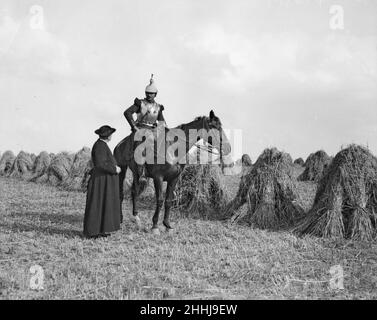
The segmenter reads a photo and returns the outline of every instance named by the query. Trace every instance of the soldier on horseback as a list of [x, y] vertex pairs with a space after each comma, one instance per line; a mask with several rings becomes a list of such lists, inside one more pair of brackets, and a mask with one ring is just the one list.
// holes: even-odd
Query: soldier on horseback
[[[163, 105], [159, 104], [155, 101], [158, 91], [154, 83], [153, 74], [151, 74], [150, 84], [146, 87], [145, 92], [146, 97], [142, 99], [135, 98], [134, 104], [127, 109], [124, 113], [124, 115], [128, 122], [131, 128], [133, 135], [131, 138], [132, 142], [134, 140], [134, 136], [137, 131], [141, 129], [153, 130], [159, 125], [167, 126], [166, 125], [163, 113], [164, 108]], [[146, 183], [145, 169], [144, 164], [137, 164], [138, 171], [139, 177], [139, 183]], [[137, 115], [136, 122], [133, 117], [133, 113]], [[132, 149], [134, 149], [134, 145]]]

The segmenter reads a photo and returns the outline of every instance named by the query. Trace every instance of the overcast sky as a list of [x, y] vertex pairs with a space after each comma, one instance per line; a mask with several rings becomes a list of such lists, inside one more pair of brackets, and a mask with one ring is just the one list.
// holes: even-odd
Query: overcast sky
[[[214, 110], [227, 129], [242, 129], [243, 153], [248, 153], [254, 161], [266, 147], [274, 146], [289, 153], [294, 157], [307, 157], [309, 153], [322, 149], [331, 154], [338, 152], [343, 144], [356, 143], [367, 145], [377, 155], [377, 1], [369, 0], [336, 1], [318, 0], [263, 0], [259, 1], [191, 0], [130, 1], [124, 0], [56, 1], [0, 0], [0, 152], [10, 149], [14, 151], [40, 152], [77, 151], [83, 146], [91, 147], [96, 138], [93, 131], [103, 124], [108, 124], [118, 129], [113, 138], [112, 147], [131, 131], [123, 115], [124, 110], [132, 104], [135, 97], [142, 98], [151, 73], [155, 73], [155, 79], [159, 92], [157, 100], [165, 106], [165, 115], [168, 125], [172, 127]], [[43, 8], [43, 24], [38, 19]], [[343, 29], [340, 9], [344, 10]]]

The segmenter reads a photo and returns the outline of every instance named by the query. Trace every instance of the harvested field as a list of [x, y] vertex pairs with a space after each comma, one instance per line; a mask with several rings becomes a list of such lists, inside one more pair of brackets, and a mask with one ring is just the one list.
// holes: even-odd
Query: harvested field
[[[138, 231], [130, 219], [130, 205], [127, 201], [122, 211], [126, 218], [121, 230], [110, 237], [98, 240], [81, 239], [85, 194], [60, 190], [48, 185], [37, 184], [14, 179], [0, 177], [0, 184], [0, 218], [0, 295], [2, 299], [376, 299], [377, 249], [376, 244], [357, 241], [324, 239], [312, 237], [299, 238], [289, 232], [271, 232], [252, 228], [242, 225], [231, 225], [227, 223], [182, 217], [178, 210], [173, 211], [172, 218], [177, 230], [157, 237], [143, 231]], [[44, 270], [44, 289], [40, 291], [32, 290], [29, 285], [32, 274], [28, 268], [38, 263]], [[344, 290], [337, 290], [330, 287], [330, 269], [339, 266], [344, 270]], [[143, 224], [150, 228], [154, 205], [143, 209], [141, 216]], [[226, 177], [231, 179], [229, 185], [239, 185], [234, 177]]]

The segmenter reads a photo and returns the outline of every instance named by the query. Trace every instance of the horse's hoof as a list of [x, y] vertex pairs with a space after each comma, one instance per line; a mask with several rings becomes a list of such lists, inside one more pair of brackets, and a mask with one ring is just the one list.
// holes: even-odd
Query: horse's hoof
[[141, 226], [141, 221], [139, 217], [138, 216], [134, 216], [133, 218], [133, 222], [136, 224], [137, 228], [139, 228], [140, 230]]
[[171, 223], [167, 223], [163, 222], [164, 227], [165, 227], [167, 232], [172, 231], [174, 228], [169, 224]]
[[152, 228], [151, 230], [152, 234], [156, 235], [160, 235], [160, 231], [159, 228]]

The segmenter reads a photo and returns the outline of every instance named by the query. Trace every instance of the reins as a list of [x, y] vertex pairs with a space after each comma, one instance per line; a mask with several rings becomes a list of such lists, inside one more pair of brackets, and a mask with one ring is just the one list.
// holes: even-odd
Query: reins
[[[205, 152], [210, 153], [208, 154], [219, 156], [220, 160], [221, 167], [223, 168], [224, 165], [222, 147], [222, 135], [220, 132], [220, 150], [215, 152], [216, 148], [209, 144], [207, 144], [201, 145], [197, 143], [194, 145], [198, 148], [199, 152], [202, 150]], [[209, 127], [207, 122], [203, 117], [203, 128], [205, 128], [208, 132], [209, 128]]]

